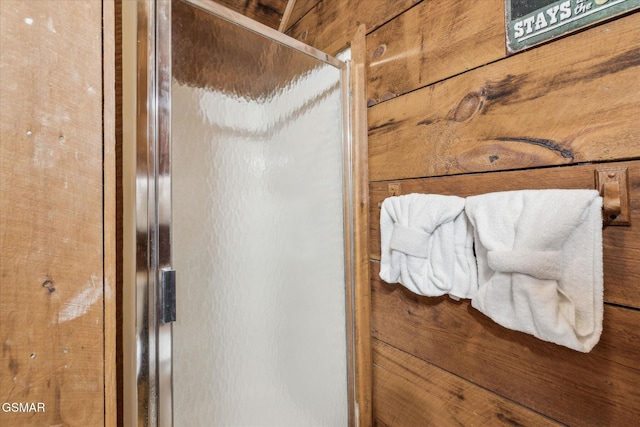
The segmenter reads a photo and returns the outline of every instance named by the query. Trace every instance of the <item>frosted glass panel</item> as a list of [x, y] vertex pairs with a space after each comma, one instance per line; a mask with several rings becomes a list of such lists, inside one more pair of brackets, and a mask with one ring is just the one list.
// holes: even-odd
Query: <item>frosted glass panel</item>
[[[177, 296], [177, 321], [173, 327], [174, 426], [347, 426], [344, 238], [343, 233], [343, 170], [341, 70], [175, 1], [173, 13], [172, 160], [173, 264], [178, 273]], [[183, 51], [198, 45], [196, 54]]]

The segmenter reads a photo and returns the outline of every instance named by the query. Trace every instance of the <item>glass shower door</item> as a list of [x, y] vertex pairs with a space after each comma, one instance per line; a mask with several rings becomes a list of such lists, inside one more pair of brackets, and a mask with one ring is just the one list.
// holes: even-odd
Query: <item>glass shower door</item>
[[164, 328], [172, 327], [172, 350], [173, 426], [344, 426], [348, 424], [347, 367], [345, 289], [347, 285], [345, 227], [345, 149], [343, 77], [344, 63], [287, 40], [275, 31], [258, 26], [211, 3], [173, 1], [171, 9], [172, 68], [171, 89], [171, 265], [176, 271], [177, 322], [159, 327], [160, 338]]

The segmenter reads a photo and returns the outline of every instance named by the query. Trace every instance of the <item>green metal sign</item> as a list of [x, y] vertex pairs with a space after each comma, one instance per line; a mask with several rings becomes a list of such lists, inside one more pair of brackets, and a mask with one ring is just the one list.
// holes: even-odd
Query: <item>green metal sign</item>
[[513, 53], [566, 34], [607, 19], [627, 12], [640, 7], [640, 0], [506, 0], [507, 52]]

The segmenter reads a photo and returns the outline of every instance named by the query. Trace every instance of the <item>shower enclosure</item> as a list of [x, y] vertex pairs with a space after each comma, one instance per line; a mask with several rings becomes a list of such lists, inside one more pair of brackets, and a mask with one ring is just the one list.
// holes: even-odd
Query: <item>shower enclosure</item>
[[353, 177], [348, 50], [336, 59], [206, 0], [156, 1], [137, 2], [137, 111], [135, 169], [135, 273], [132, 277], [132, 330], [124, 376], [135, 376], [136, 386], [124, 390], [125, 424], [144, 426], [344, 426], [357, 423], [354, 333], [354, 246]]

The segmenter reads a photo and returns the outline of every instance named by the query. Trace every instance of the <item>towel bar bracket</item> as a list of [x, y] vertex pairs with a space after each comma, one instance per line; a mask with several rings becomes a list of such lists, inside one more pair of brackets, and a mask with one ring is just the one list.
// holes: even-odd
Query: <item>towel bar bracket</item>
[[596, 188], [600, 193], [603, 198], [603, 224], [606, 226], [630, 226], [630, 209], [628, 183], [628, 169], [624, 166], [619, 167], [603, 167], [595, 170], [595, 180]]
[[401, 189], [401, 184], [398, 182], [394, 182], [392, 183], [388, 183], [388, 196], [397, 196], [401, 195], [402, 190]]
[[[398, 196], [402, 195], [401, 183], [397, 182], [392, 182], [387, 184], [387, 197]], [[381, 208], [382, 204], [382, 202], [378, 202], [378, 208]]]

